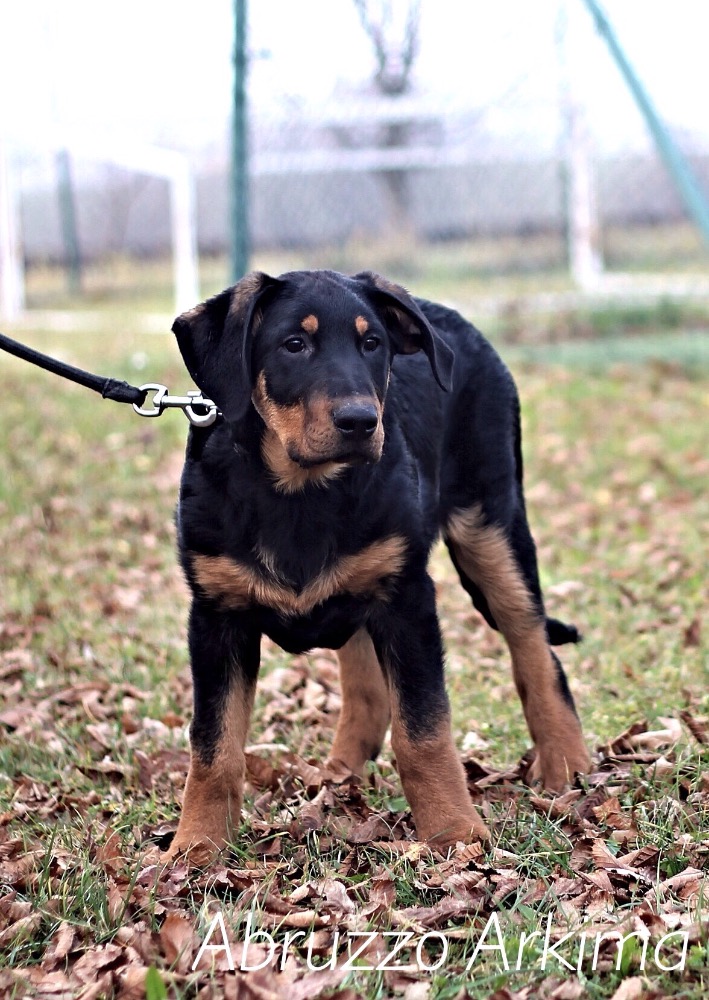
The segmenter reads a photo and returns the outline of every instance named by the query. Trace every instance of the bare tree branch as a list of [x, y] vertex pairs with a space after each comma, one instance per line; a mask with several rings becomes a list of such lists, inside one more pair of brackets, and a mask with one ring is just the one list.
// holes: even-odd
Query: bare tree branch
[[389, 96], [399, 96], [409, 89], [411, 72], [418, 50], [421, 0], [408, 0], [402, 32], [395, 23], [395, 6], [402, 7], [403, 0], [398, 4], [393, 0], [353, 0], [363, 27], [372, 43], [377, 64], [375, 81], [380, 92]]

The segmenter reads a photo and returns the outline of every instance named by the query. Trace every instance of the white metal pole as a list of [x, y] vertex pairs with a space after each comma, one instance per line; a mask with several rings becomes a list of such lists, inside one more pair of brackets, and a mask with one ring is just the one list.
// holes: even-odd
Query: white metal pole
[[581, 79], [583, 56], [587, 38], [587, 26], [580, 21], [576, 0], [565, 0], [560, 9], [558, 52], [560, 65], [564, 152], [567, 174], [566, 206], [569, 265], [575, 284], [584, 291], [592, 291], [598, 284], [603, 272], [596, 179], [592, 137], [588, 126], [583, 85]]
[[7, 321], [15, 321], [21, 316], [25, 305], [23, 268], [20, 248], [17, 200], [12, 181], [12, 173], [6, 147], [0, 139], [0, 314]]
[[198, 259], [194, 186], [192, 174], [186, 158], [181, 165], [176, 165], [173, 174], [169, 179], [171, 200], [171, 218], [174, 260], [175, 305], [177, 314], [197, 305], [200, 299], [199, 288]]

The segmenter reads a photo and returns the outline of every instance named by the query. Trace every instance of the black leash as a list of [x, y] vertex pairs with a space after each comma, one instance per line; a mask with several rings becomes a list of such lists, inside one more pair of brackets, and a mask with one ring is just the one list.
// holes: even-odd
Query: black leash
[[[121, 403], [132, 404], [136, 414], [147, 417], [159, 417], [166, 408], [181, 408], [192, 424], [199, 426], [208, 426], [216, 420], [218, 413], [216, 405], [210, 400], [203, 397], [199, 391], [190, 391], [184, 396], [169, 396], [167, 387], [158, 383], [150, 383], [137, 387], [124, 381], [93, 374], [34, 350], [0, 333], [0, 348], [14, 356], [99, 393], [102, 397]], [[152, 406], [144, 410], [143, 406], [151, 390], [154, 394]]]
[[7, 337], [0, 333], [0, 348], [17, 357], [99, 393], [105, 398], [124, 403], [136, 404], [140, 406], [144, 403], [147, 392], [123, 381], [95, 375], [43, 354]]

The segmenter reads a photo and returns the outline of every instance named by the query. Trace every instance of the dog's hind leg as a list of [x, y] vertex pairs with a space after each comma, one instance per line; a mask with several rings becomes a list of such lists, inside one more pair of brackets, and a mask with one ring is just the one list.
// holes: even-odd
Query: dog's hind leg
[[189, 626], [189, 641], [192, 667], [194, 710], [190, 729], [191, 759], [178, 828], [168, 852], [168, 858], [187, 852], [197, 863], [206, 860], [232, 840], [239, 827], [245, 776], [245, 745], [253, 703], [259, 664], [260, 634], [239, 625], [238, 616], [219, 611], [210, 604], [194, 601]]
[[535, 550], [523, 511], [519, 510], [511, 531], [487, 519], [480, 504], [451, 512], [445, 526], [446, 541], [464, 586], [474, 596], [482, 594], [487, 620], [500, 629], [510, 649], [514, 680], [521, 699], [527, 723], [538, 753], [532, 771], [532, 779], [540, 779], [548, 789], [558, 790], [573, 779], [575, 773], [588, 771], [590, 762], [579, 720], [562, 666], [550, 647], [548, 629], [537, 579]]
[[379, 752], [389, 723], [389, 690], [370, 637], [362, 628], [338, 652], [342, 700], [342, 707], [330, 756], [331, 761], [343, 763], [355, 774], [361, 774], [367, 761], [375, 759]]

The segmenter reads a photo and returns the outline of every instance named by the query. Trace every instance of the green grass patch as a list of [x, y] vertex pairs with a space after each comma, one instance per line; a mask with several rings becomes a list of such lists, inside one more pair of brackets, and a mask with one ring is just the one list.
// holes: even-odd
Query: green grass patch
[[[437, 858], [411, 841], [411, 824], [388, 748], [360, 786], [310, 788], [303, 761], [323, 761], [338, 716], [336, 665], [327, 653], [293, 659], [268, 645], [250, 741], [275, 770], [275, 783], [250, 787], [234, 856], [203, 872], [161, 867], [158, 850], [174, 827], [186, 767], [190, 693], [185, 634], [187, 595], [176, 564], [172, 521], [187, 424], [177, 412], [152, 421], [12, 359], [0, 358], [3, 406], [0, 428], [0, 540], [3, 568], [0, 620], [0, 994], [46, 997], [49, 982], [73, 996], [95, 983], [96, 996], [221, 996], [231, 975], [274, 995], [363, 997], [420, 996], [443, 998], [537, 995], [612, 997], [626, 978], [643, 977], [657, 996], [700, 997], [707, 991], [709, 756], [707, 749], [706, 568], [708, 504], [706, 340], [704, 332], [679, 327], [669, 336], [617, 338], [550, 348], [503, 348], [523, 395], [528, 502], [550, 613], [579, 625], [586, 641], [562, 652], [590, 744], [599, 751], [596, 769], [582, 787], [553, 801], [524, 786], [519, 761], [529, 744], [503, 644], [477, 617], [440, 547], [432, 557], [445, 636], [456, 739], [469, 763], [472, 790], [494, 833], [490, 851]], [[136, 382], [156, 379], [181, 392], [189, 383], [169, 334], [137, 337], [121, 324], [110, 337], [30, 331], [25, 339], [76, 364]], [[571, 971], [554, 957], [543, 970], [544, 947], [573, 934], [559, 954], [578, 964], [579, 934], [646, 927], [653, 953], [643, 969], [639, 944], [602, 941], [594, 969], [590, 959]], [[278, 946], [261, 972], [240, 972], [247, 914]], [[335, 931], [371, 933], [361, 964], [346, 971], [328, 966]], [[237, 971], [228, 972], [225, 952], [191, 970], [215, 911], [222, 912]], [[653, 960], [656, 943], [677, 928], [688, 932], [685, 962], [669, 972]], [[412, 969], [378, 969], [395, 932], [414, 934], [402, 956]], [[509, 967], [498, 949], [474, 951], [493, 914], [498, 916]], [[679, 937], [659, 951], [665, 967], [682, 959]], [[269, 954], [264, 937], [250, 951], [252, 965]], [[280, 967], [285, 936], [304, 931]]]

